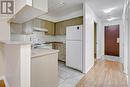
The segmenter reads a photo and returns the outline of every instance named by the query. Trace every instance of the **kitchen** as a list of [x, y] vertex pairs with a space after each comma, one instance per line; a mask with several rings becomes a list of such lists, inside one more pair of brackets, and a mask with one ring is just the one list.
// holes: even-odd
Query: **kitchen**
[[[128, 44], [129, 40], [128, 36], [130, 32], [128, 30], [128, 24], [129, 4], [129, 0], [124, 1], [102, 0], [97, 2], [96, 0], [7, 0], [0, 1], [1, 6], [0, 19], [0, 27], [1, 25], [0, 34], [0, 87], [18, 87], [81, 87], [86, 86], [90, 87], [101, 86], [101, 85], [105, 87], [112, 85], [116, 87], [122, 86], [123, 87], [128, 87], [128, 68], [129, 46]], [[118, 31], [121, 30], [121, 34], [119, 39], [119, 34], [115, 38], [115, 39], [111, 37], [112, 32], [109, 32], [110, 40], [112, 40], [107, 42], [112, 42], [119, 46], [117, 50], [119, 55], [119, 48], [121, 48], [120, 53], [122, 54], [117, 58], [122, 61], [115, 61], [115, 59], [111, 54], [112, 61], [104, 57], [108, 54], [104, 54], [105, 49], [107, 49], [106, 51], [112, 52], [114, 48], [110, 49], [112, 47], [105, 48], [105, 42], [110, 46], [117, 47], [112, 43], [112, 45], [106, 42], [105, 35], [107, 35], [104, 31], [105, 27], [109, 29], [108, 27], [114, 24], [118, 25]], [[121, 46], [125, 46], [123, 50]], [[94, 55], [96, 59], [95, 63]], [[111, 76], [113, 78], [108, 78]]]
[[[42, 47], [43, 44], [44, 47], [56, 49], [60, 50], [61, 48], [61, 54], [63, 54], [64, 56], [63, 58], [60, 57], [59, 60], [64, 61], [65, 61], [65, 48], [66, 36], [66, 29], [64, 29], [68, 26], [80, 25], [83, 24], [83, 17], [78, 17], [76, 18], [75, 18], [68, 20], [60, 22], [55, 23], [48, 21], [36, 18], [37, 19], [33, 19], [30, 23], [30, 21], [26, 23], [22, 24], [15, 23], [11, 23], [11, 40], [16, 41], [23, 41], [32, 42], [33, 45], [31, 45], [35, 48], [38, 47]], [[24, 28], [25, 24], [27, 27], [28, 28]], [[38, 28], [42, 30], [40, 30], [36, 29]], [[34, 28], [34, 32], [33, 30]], [[62, 55], [58, 55], [60, 56]]]
[[[75, 0], [70, 1], [62, 0], [64, 1], [58, 0], [17, 0], [14, 4], [14, 14], [8, 15], [4, 15], [3, 13], [4, 18], [0, 18], [0, 25], [2, 28], [0, 31], [1, 35], [0, 40], [0, 80], [4, 80], [4, 81], [7, 86], [14, 87], [36, 87], [35, 85], [39, 86], [39, 87], [43, 86], [44, 87], [53, 87], [62, 86], [64, 87], [65, 85], [69, 86], [70, 85], [71, 87], [76, 85], [78, 81], [82, 78], [83, 74], [82, 75], [81, 70], [75, 70], [70, 68], [65, 65], [67, 54], [66, 49], [67, 51], [66, 44], [66, 27], [71, 26], [77, 26], [77, 28], [73, 28], [79, 30], [80, 30], [77, 25], [82, 25], [83, 23], [83, 1]], [[70, 66], [69, 63], [68, 66]], [[54, 79], [51, 78], [53, 77]]]
[[[67, 26], [71, 26], [82, 25], [83, 23], [83, 17], [81, 17], [83, 16], [79, 17], [63, 21], [55, 23], [41, 19], [39, 19], [37, 18], [25, 23], [21, 24], [15, 23], [11, 23], [11, 40], [14, 41], [18, 41], [31, 42], [32, 44], [32, 48], [37, 49], [52, 49], [52, 48], [56, 50], [59, 50], [58, 57], [60, 70], [61, 70], [61, 76], [60, 74], [61, 80], [62, 85], [67, 77], [68, 78], [70, 73], [64, 73], [63, 70], [62, 69], [67, 68], [64, 64], [64, 68], [63, 65], [64, 63], [65, 65], [66, 57], [66, 28]], [[64, 74], [68, 74], [66, 78], [64, 75]], [[27, 26], [26, 30], [25, 28], [24, 30], [25, 26]], [[82, 73], [81, 76], [83, 76]], [[63, 80], [62, 78], [63, 76]], [[32, 50], [33, 52], [33, 49]], [[63, 75], [62, 73], [63, 72]]]
[[[128, 44], [129, 40], [128, 36], [130, 32], [128, 32], [128, 24], [129, 4], [129, 0], [124, 1], [102, 0], [97, 2], [96, 0], [7, 0], [0, 1], [1, 6], [0, 19], [0, 27], [1, 25], [0, 34], [0, 87], [18, 87], [81, 87], [86, 86], [90, 87], [101, 86], [101, 85], [105, 87], [111, 85], [117, 87], [121, 86], [124, 87], [128, 87], [128, 70], [129, 46]], [[118, 25], [118, 32], [120, 26], [122, 35], [115, 37], [115, 39], [111, 37], [109, 39], [113, 42], [119, 46], [124, 46], [124, 49], [119, 50], [124, 54], [118, 57], [118, 60], [122, 59], [121, 62], [117, 61], [112, 61], [116, 59], [115, 58], [111, 61], [107, 60], [104, 56], [108, 54], [104, 54], [105, 46], [104, 42], [106, 41], [105, 36], [104, 27], [110, 27], [107, 25], [112, 25], [114, 24]], [[114, 51], [109, 46], [106, 51]], [[116, 47], [113, 43], [108, 45]], [[95, 63], [94, 55], [97, 58]], [[108, 78], [111, 76], [113, 78]], [[107, 34], [111, 36], [113, 35]]]
[[[51, 52], [55, 52], [51, 49], [55, 49], [58, 54], [58, 76], [59, 80], [53, 79], [54, 80], [59, 81], [58, 83], [59, 87], [67, 85], [72, 87], [76, 85], [80, 79], [85, 75], [81, 73], [82, 71], [82, 59], [78, 59], [81, 58], [82, 56], [83, 55], [78, 55], [79, 53], [82, 54], [82, 49], [79, 49], [82, 47], [82, 43], [75, 45], [80, 47], [76, 49], [75, 50], [79, 50], [77, 51], [73, 51], [78, 53], [77, 54], [76, 56], [70, 55], [74, 53], [73, 52], [69, 52], [75, 49], [74, 48], [77, 48], [72, 46], [73, 45], [75, 44], [66, 45], [67, 37], [66, 38], [67, 32], [67, 27], [69, 28], [69, 26], [73, 26], [73, 28], [72, 30], [75, 29], [79, 30], [82, 29], [83, 21], [82, 4], [72, 7], [74, 8], [70, 10], [73, 12], [67, 12], [67, 9], [65, 14], [63, 14], [67, 17], [62, 19], [57, 19], [57, 21], [51, 20], [45, 17], [49, 14], [51, 14], [51, 10], [47, 15], [43, 15], [39, 17], [38, 17], [26, 22], [22, 23], [12, 22], [10, 23], [11, 39], [13, 41], [18, 41], [22, 42], [31, 43], [32, 53], [34, 54], [32, 54], [34, 58], [39, 56], [34, 55], [36, 54], [42, 54], [42, 52], [43, 52], [47, 53], [42, 49], [45, 49]], [[36, 83], [31, 85], [33, 85], [33, 87], [37, 84], [38, 87], [38, 82], [39, 81], [35, 82], [41, 77], [39, 75], [35, 76], [35, 74], [37, 74], [41, 75], [44, 73], [44, 75], [49, 75], [44, 72], [41, 71], [42, 72], [35, 72], [32, 77], [34, 76], [36, 80], [31, 82]], [[70, 62], [67, 58], [66, 60], [66, 56], [72, 56], [74, 59], [75, 57], [79, 60], [72, 59]], [[43, 68], [41, 68], [35, 67], [36, 68], [31, 70], [36, 70], [38, 71], [42, 69]], [[78, 36], [78, 32], [77, 35], [77, 36], [82, 38], [82, 30]], [[69, 47], [68, 46], [71, 46], [72, 48], [70, 51], [67, 49], [71, 48]], [[76, 31], [75, 31], [71, 33], [75, 33], [73, 37], [75, 37]], [[32, 59], [33, 62], [36, 59]], [[57, 68], [52, 66], [53, 68], [55, 69]], [[77, 6], [77, 9], [73, 9], [76, 7]], [[72, 82], [70, 84], [70, 81], [74, 81]], [[42, 85], [44, 84], [40, 84], [39, 86]], [[69, 15], [74, 14], [71, 16]], [[75, 70], [71, 69], [74, 68]], [[45, 85], [48, 87], [47, 84]], [[59, 52], [57, 51], [58, 49], [59, 51]], [[68, 68], [70, 67], [73, 67], [71, 68]], [[43, 78], [40, 79], [43, 80]], [[50, 79], [47, 80], [50, 81]], [[72, 29], [68, 29], [69, 30], [70, 30]], [[69, 37], [68, 40], [69, 42]], [[72, 61], [74, 60], [75, 62]], [[57, 73], [56, 71], [55, 74]], [[56, 79], [56, 74], [55, 77]], [[55, 10], [57, 10], [56, 8]], [[68, 42], [67, 44], [69, 44]], [[65, 47], [67, 46], [67, 48]], [[77, 58], [78, 56], [79, 58]], [[68, 34], [69, 36], [69, 33]], [[56, 62], [55, 63], [56, 65]], [[75, 65], [72, 65], [73, 64]]]

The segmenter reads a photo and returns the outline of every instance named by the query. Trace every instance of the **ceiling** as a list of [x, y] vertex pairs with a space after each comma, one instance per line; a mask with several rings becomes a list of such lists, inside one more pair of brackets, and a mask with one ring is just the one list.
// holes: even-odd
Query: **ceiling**
[[48, 0], [49, 7], [49, 11], [46, 15], [53, 17], [59, 17], [67, 15], [76, 11], [82, 10], [83, 8], [83, 4], [82, 6], [83, 0]]
[[[115, 17], [114, 21], [115, 20], [117, 20], [122, 19], [123, 9], [124, 4], [123, 4], [125, 0], [97, 0], [99, 1], [95, 0], [86, 0], [88, 4], [92, 9], [99, 19], [101, 19], [101, 21], [109, 21], [106, 19], [109, 19], [113, 17]], [[43, 16], [40, 17], [44, 18], [44, 16], [55, 17], [55, 18], [62, 17], [77, 11], [82, 10], [83, 10], [83, 1], [85, 0], [48, 0], [49, 8], [49, 9], [48, 13]], [[104, 10], [108, 9], [112, 9], [110, 8], [115, 8], [110, 12], [108, 13], [104, 13]]]
[[[106, 21], [106, 19], [109, 19], [113, 17], [116, 17], [115, 21], [116, 20], [122, 19], [123, 9], [123, 5], [125, 4], [123, 4], [125, 0], [97, 0], [99, 1], [95, 0], [87, 0], [88, 5], [90, 6], [95, 13], [102, 21]], [[112, 9], [110, 8], [115, 8], [110, 12], [108, 13], [104, 13], [104, 10], [108, 9]]]

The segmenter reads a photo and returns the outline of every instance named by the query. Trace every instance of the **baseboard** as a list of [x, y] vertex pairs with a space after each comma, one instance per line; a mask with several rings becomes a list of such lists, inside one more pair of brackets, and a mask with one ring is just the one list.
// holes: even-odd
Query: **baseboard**
[[129, 77], [128, 79], [128, 75], [124, 70], [123, 72], [125, 75], [127, 79], [127, 84], [130, 84], [128, 83], [129, 81], [128, 82]]
[[93, 68], [94, 64], [90, 66], [89, 67], [87, 70], [83, 70], [82, 74], [83, 73], [86, 74]]
[[1, 75], [0, 80], [4, 80], [6, 87], [9, 87], [9, 85], [5, 77], [6, 76], [2, 76]]
[[113, 56], [108, 55], [104, 55], [103, 57], [102, 55], [102, 60], [104, 60], [115, 61], [123, 64], [122, 59], [121, 57]]
[[127, 78], [127, 82], [129, 85], [128, 80], [128, 75], [126, 76]]

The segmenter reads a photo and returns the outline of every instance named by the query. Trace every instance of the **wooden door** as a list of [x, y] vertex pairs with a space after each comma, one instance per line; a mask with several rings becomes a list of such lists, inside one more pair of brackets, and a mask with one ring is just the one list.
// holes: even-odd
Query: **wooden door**
[[120, 32], [119, 27], [121, 26], [117, 25], [114, 25], [110, 26], [105, 26], [105, 55], [118, 56], [119, 56], [119, 32], [120, 34], [119, 30]]

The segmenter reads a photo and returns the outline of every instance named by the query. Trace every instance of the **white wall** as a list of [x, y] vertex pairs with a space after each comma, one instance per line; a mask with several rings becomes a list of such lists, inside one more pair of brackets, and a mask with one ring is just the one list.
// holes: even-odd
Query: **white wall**
[[11, 24], [7, 23], [7, 20], [3, 18], [4, 19], [0, 18], [0, 28], [1, 26], [0, 31], [0, 41], [5, 40], [9, 40], [10, 38], [10, 25]]
[[103, 49], [103, 54], [104, 56], [104, 52], [105, 48], [104, 49], [105, 43], [104, 45], [105, 38], [104, 40], [105, 36], [104, 38], [105, 35], [104, 32], [104, 28], [105, 26], [116, 25], [120, 25], [120, 57], [123, 62], [124, 54], [124, 31], [123, 24], [123, 20], [118, 20], [116, 21], [104, 22], [103, 25], [103, 32], [102, 36], [103, 38], [103, 46], [102, 51]]
[[3, 52], [3, 44], [0, 43], [0, 76], [1, 78], [4, 74], [4, 65]]
[[129, 49], [128, 51], [129, 51], [128, 55], [129, 53], [128, 64], [127, 69], [129, 70], [128, 73], [128, 78], [129, 76], [128, 81], [128, 87], [130, 87], [130, 6], [130, 0], [128, 0], [129, 2], [129, 4], [128, 9], [129, 7], [128, 11], [129, 13], [127, 14], [128, 16], [128, 24], [129, 34], [128, 38], [129, 36], [129, 44], [128, 42], [129, 46], [128, 45]]
[[128, 39], [129, 35], [127, 34], [129, 34], [128, 29], [128, 20], [124, 20], [124, 73], [128, 74], [128, 63], [129, 51], [128, 44], [129, 46]]
[[84, 27], [83, 31], [84, 29], [83, 34], [83, 49], [84, 47], [83, 52], [83, 72], [86, 73], [91, 69], [94, 64], [94, 23], [95, 21], [98, 25], [97, 26], [97, 41], [98, 39], [97, 44], [97, 51], [99, 51], [97, 54], [100, 59], [100, 57], [102, 52], [101, 48], [102, 46], [102, 42], [100, 41], [101, 37], [102, 36], [100, 36], [102, 32], [101, 33], [102, 29], [102, 24], [98, 18], [96, 16], [90, 7], [88, 6], [87, 1], [85, 1], [84, 6]]
[[129, 17], [130, 13], [130, 9], [129, 0], [125, 0], [124, 6], [123, 17], [124, 32], [124, 73], [127, 74], [127, 75], [129, 78], [128, 77], [129, 83], [128, 81], [129, 85], [128, 83], [129, 86], [127, 87], [130, 87], [130, 71], [129, 66], [130, 68], [130, 58], [129, 60], [130, 56], [130, 37], [129, 39], [130, 35], [130, 29], [129, 31], [130, 25], [130, 15]]
[[[3, 18], [4, 19], [0, 18], [0, 41], [5, 40], [9, 40], [10, 38], [10, 26], [7, 22], [7, 20]], [[4, 65], [3, 52], [3, 47], [1, 43], [0, 46], [0, 77], [4, 75]]]
[[94, 20], [97, 24], [97, 50], [96, 48], [97, 52], [96, 50], [97, 55], [97, 59], [100, 59], [102, 57], [103, 53], [103, 49], [102, 48], [104, 43], [103, 40], [103, 36], [102, 38], [103, 31], [102, 27], [103, 25], [101, 21], [94, 15]]

